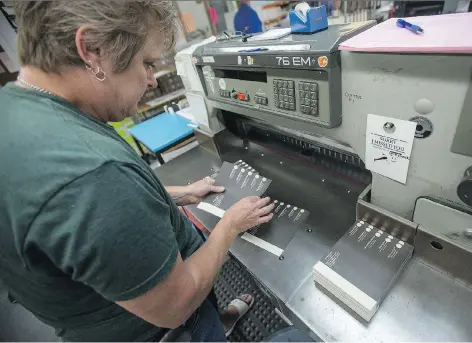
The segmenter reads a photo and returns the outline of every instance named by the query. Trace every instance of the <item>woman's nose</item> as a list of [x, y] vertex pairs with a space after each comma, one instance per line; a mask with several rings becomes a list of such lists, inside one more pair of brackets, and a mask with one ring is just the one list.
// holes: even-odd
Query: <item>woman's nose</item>
[[148, 88], [156, 88], [158, 85], [158, 83], [155, 77], [153, 76], [155, 75], [151, 75], [151, 76], [148, 82]]

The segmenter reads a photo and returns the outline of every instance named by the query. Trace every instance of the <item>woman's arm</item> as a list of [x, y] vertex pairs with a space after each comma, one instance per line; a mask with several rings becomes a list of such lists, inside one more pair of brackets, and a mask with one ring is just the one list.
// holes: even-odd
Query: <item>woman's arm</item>
[[183, 206], [191, 204], [196, 204], [200, 202], [204, 196], [211, 192], [221, 193], [225, 190], [224, 187], [214, 185], [215, 181], [209, 177], [207, 177], [190, 185], [184, 186], [165, 186], [166, 190], [171, 196], [178, 206]]
[[188, 186], [165, 186], [166, 191], [167, 191], [175, 202], [179, 205], [187, 205], [185, 204], [181, 204], [182, 200], [187, 197], [189, 193]]
[[166, 278], [152, 289], [143, 295], [131, 300], [116, 302], [122, 307], [141, 318], [159, 327], [175, 328], [183, 324], [205, 299], [213, 286], [214, 282], [232, 242], [237, 235], [252, 227], [268, 222], [273, 217], [270, 213], [274, 207], [269, 198], [248, 197], [242, 200], [231, 207], [217, 225], [207, 241], [192, 255], [184, 262], [179, 253], [175, 264]]

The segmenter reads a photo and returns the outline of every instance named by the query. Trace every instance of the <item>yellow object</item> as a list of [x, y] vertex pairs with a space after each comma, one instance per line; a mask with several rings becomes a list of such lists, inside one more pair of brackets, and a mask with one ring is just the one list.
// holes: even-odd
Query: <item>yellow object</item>
[[131, 118], [127, 118], [120, 122], [111, 122], [109, 123], [122, 138], [139, 154], [137, 155], [141, 155], [141, 154], [134, 140], [130, 134], [129, 135], [128, 129], [134, 126], [135, 124]]

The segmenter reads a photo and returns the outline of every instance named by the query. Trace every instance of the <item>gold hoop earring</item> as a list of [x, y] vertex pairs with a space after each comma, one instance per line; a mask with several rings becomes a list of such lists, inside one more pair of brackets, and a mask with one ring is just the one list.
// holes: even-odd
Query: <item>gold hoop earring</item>
[[[96, 68], [98, 68], [98, 72], [96, 73], [95, 74], [93, 70], [92, 73], [94, 73], [95, 77], [98, 81], [103, 82], [105, 79], [106, 81], [106, 73], [98, 67]], [[97, 75], [101, 73], [104, 76], [100, 77]]]

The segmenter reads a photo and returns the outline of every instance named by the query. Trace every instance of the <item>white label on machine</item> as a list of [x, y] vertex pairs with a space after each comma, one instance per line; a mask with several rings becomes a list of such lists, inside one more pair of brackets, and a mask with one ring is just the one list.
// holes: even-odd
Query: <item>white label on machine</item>
[[203, 56], [202, 58], [204, 63], [215, 63], [214, 57], [212, 56]]
[[365, 158], [366, 168], [374, 172], [404, 184], [406, 183], [410, 159], [416, 126], [416, 123], [372, 114], [368, 114], [366, 133], [366, 154]]
[[213, 71], [211, 66], [204, 66], [202, 69], [204, 76], [205, 79], [213, 94], [215, 94], [215, 91], [213, 83], [214, 76], [213, 75]]

